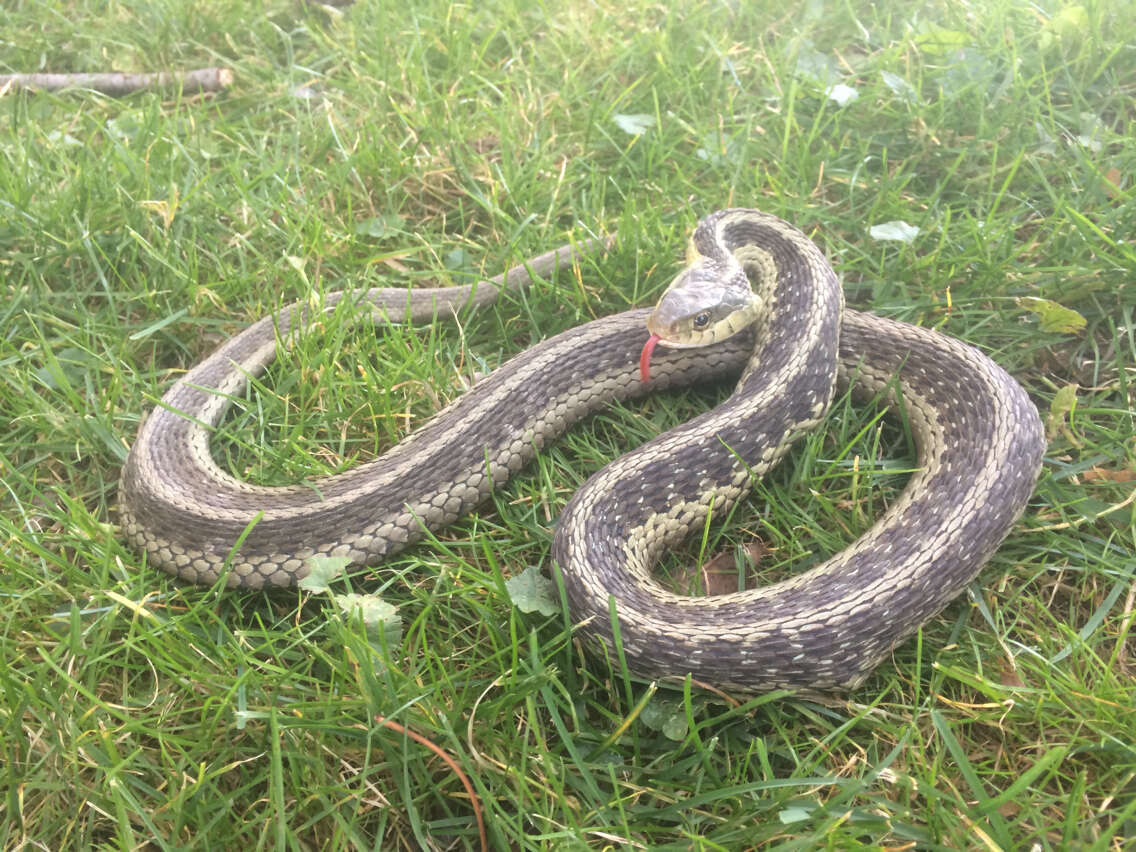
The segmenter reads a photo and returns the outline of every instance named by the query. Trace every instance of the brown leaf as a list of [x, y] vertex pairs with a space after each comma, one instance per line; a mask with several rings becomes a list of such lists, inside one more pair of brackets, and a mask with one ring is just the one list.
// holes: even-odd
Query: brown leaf
[[1136, 470], [1124, 469], [1110, 469], [1095, 466], [1081, 474], [1081, 481], [1086, 482], [1100, 481], [1107, 482], [1129, 482], [1136, 481]]
[[[720, 552], [701, 566], [704, 587], [707, 595], [716, 595], [732, 593], [748, 587], [746, 580], [749, 574], [748, 567], [757, 566], [769, 549], [761, 540], [752, 540], [740, 548], [743, 559], [737, 559], [739, 548], [733, 548]], [[742, 575], [739, 583], [739, 560]]]
[[999, 680], [1003, 685], [1013, 687], [1024, 687], [1025, 685], [1018, 673], [1010, 664], [1006, 663], [1000, 668], [999, 675]]
[[1108, 195], [1111, 199], [1115, 199], [1122, 191], [1122, 174], [1118, 168], [1114, 167], [1107, 170], [1104, 174], [1104, 178], [1106, 183], [1105, 190]]
[[1021, 805], [1011, 801], [1000, 805], [997, 809], [1000, 815], [1006, 818], [1011, 819], [1019, 814], [1021, 810]]

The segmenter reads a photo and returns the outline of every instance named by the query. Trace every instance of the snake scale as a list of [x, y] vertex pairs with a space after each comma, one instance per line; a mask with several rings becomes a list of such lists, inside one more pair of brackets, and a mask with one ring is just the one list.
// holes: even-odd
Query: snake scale
[[[691, 239], [690, 260], [655, 310], [634, 310], [587, 323], [539, 343], [507, 362], [382, 456], [346, 472], [289, 487], [250, 486], [217, 467], [209, 441], [233, 397], [274, 358], [278, 344], [301, 332], [314, 310], [298, 303], [252, 324], [180, 378], [143, 422], [123, 469], [120, 488], [120, 527], [150, 563], [191, 582], [257, 587], [293, 586], [307, 572], [306, 558], [327, 553], [373, 564], [465, 514], [574, 422], [615, 401], [740, 375], [735, 392], [718, 406], [657, 437], [598, 471], [574, 494], [559, 518], [552, 548], [578, 630], [614, 653], [614, 628], [631, 670], [649, 677], [692, 677], [724, 688], [838, 690], [856, 687], [889, 651], [958, 595], [1002, 542], [1033, 492], [1045, 444], [1037, 410], [1015, 380], [975, 348], [935, 331], [844, 308], [839, 282], [820, 250], [800, 231], [776, 217], [749, 209], [718, 210], [700, 222]], [[780, 583], [731, 594], [690, 598], [666, 591], [650, 574], [661, 554], [704, 525], [708, 512], [725, 513], [798, 437], [822, 421], [835, 390], [845, 386], [857, 397], [881, 397], [900, 410], [915, 442], [919, 470], [868, 532], [844, 551]], [[424, 320], [459, 306], [483, 304], [600, 246], [592, 242], [547, 253], [475, 287], [372, 291], [324, 296], [319, 311], [353, 298], [374, 322]], [[728, 339], [695, 349], [678, 333], [730, 326]], [[743, 302], [753, 321], [736, 334], [730, 311]], [[651, 345], [643, 347], [650, 314]]]

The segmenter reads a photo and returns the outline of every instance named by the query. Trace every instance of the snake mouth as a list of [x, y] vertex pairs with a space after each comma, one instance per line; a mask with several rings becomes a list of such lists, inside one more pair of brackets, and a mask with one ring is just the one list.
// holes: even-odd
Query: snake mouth
[[641, 380], [644, 384], [649, 381], [650, 358], [655, 347], [661, 339], [659, 334], [652, 333], [646, 342], [641, 352], [640, 361], [640, 370]]

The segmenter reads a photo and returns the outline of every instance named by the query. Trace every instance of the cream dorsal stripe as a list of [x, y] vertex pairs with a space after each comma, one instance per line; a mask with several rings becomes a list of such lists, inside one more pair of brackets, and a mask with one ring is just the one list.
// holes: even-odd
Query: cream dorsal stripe
[[[220, 470], [208, 452], [209, 427], [220, 420], [230, 395], [274, 358], [277, 329], [295, 323], [295, 306], [249, 327], [175, 383], [139, 431], [122, 474], [119, 505], [124, 533], [161, 568], [190, 581], [252, 587], [292, 585], [308, 571], [306, 557], [322, 552], [374, 563], [467, 512], [576, 420], [616, 400], [741, 374], [738, 388], [726, 402], [644, 445], [595, 474], [564, 508], [552, 545], [576, 623], [611, 651], [610, 606], [615, 604], [624, 652], [635, 671], [651, 677], [685, 676], [747, 690], [778, 688], [838, 689], [853, 686], [892, 648], [959, 594], [1005, 537], [1033, 490], [1045, 445], [1037, 412], [1017, 382], [977, 350], [936, 332], [844, 309], [837, 279], [820, 251], [801, 232], [774, 216], [735, 208], [706, 216], [692, 235], [689, 263], [653, 313], [639, 309], [596, 321], [548, 339], [510, 360], [383, 457], [303, 487], [251, 487]], [[658, 555], [735, 501], [824, 415], [835, 385], [863, 395], [901, 396], [922, 467], [899, 498], [863, 538], [819, 566], [772, 587], [708, 598], [687, 598], [664, 591], [650, 576]], [[475, 288], [371, 290], [363, 298], [375, 320], [429, 318], [445, 306], [491, 302], [500, 286], [517, 287], [601, 245], [594, 243], [552, 251]], [[238, 551], [234, 545], [259, 515]], [[332, 293], [324, 309], [343, 297]]]

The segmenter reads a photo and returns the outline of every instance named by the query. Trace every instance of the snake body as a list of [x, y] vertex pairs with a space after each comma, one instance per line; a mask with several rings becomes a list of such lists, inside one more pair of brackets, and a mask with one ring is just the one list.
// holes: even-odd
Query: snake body
[[[613, 401], [742, 374], [737, 389], [724, 403], [621, 457], [591, 477], [570, 500], [558, 522], [552, 549], [579, 629], [648, 677], [684, 676], [750, 691], [778, 688], [845, 689], [855, 686], [893, 648], [962, 591], [1005, 537], [1033, 490], [1045, 444], [1037, 411], [1019, 385], [991, 360], [963, 342], [926, 329], [843, 308], [839, 282], [819, 249], [798, 230], [768, 213], [733, 209], [707, 216], [694, 232], [688, 278], [742, 275], [751, 281], [758, 314], [749, 329], [704, 349], [660, 349], [649, 382], [639, 380], [639, 357], [649, 310], [634, 310], [585, 324], [539, 343], [502, 366], [381, 457], [341, 474], [290, 487], [252, 487], [218, 468], [209, 450], [209, 436], [235, 395], [274, 358], [277, 345], [301, 327], [310, 309], [293, 305], [237, 334], [175, 383], [141, 427], [124, 466], [120, 489], [121, 526], [127, 538], [161, 568], [191, 582], [260, 587], [292, 585], [309, 570], [305, 559], [316, 554], [341, 555], [374, 564], [469, 511], [572, 423]], [[692, 598], [666, 592], [649, 573], [661, 554], [739, 500], [752, 480], [776, 464], [796, 438], [821, 421], [837, 386], [861, 396], [881, 396], [901, 409], [915, 442], [920, 470], [874, 526], [849, 548], [817, 566], [778, 584], [728, 595]], [[492, 301], [501, 287], [518, 287], [592, 247], [552, 251], [475, 288], [367, 291], [358, 301], [376, 321], [427, 319], [445, 307]], [[332, 293], [319, 307], [329, 311], [349, 296]]]

